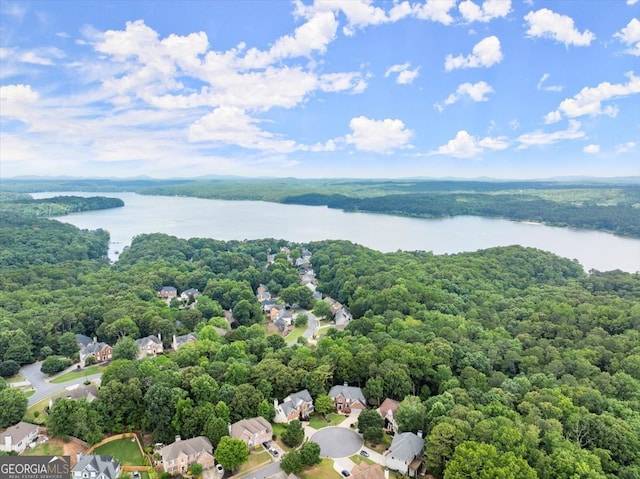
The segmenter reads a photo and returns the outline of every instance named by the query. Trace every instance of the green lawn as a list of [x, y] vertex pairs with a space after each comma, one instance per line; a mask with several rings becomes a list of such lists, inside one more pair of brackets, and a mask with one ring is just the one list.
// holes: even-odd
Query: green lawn
[[250, 454], [247, 462], [238, 467], [237, 471], [235, 471], [235, 475], [243, 475], [255, 469], [264, 464], [271, 462], [271, 456], [267, 451], [263, 449], [262, 452], [254, 453]]
[[375, 464], [375, 462], [369, 458], [364, 457], [359, 454], [355, 454], [357, 455], [350, 456], [349, 459], [353, 461], [356, 464], [361, 464], [363, 461], [367, 464]]
[[305, 327], [301, 327], [295, 328], [284, 338], [287, 343], [295, 343], [299, 337], [303, 335], [307, 328], [307, 326], [303, 326]]
[[326, 419], [321, 415], [316, 414], [310, 417], [309, 426], [315, 429], [319, 429], [330, 426], [336, 426], [347, 418], [343, 415], [332, 413], [328, 414]]
[[275, 433], [277, 437], [276, 442], [285, 452], [290, 450], [288, 449], [291, 449], [283, 443], [281, 439], [282, 435], [286, 429], [285, 425], [283, 424], [275, 423], [273, 424], [272, 424], [274, 435]]
[[103, 372], [106, 366], [93, 365], [80, 371], [75, 371], [66, 373], [62, 375], [51, 380], [50, 382], [57, 384], [67, 382], [75, 379], [84, 378], [84, 377]]
[[330, 459], [323, 459], [319, 465], [304, 471], [299, 474], [300, 479], [337, 479], [343, 477], [333, 469], [333, 461]]
[[58, 444], [41, 444], [32, 449], [26, 449], [23, 454], [27, 456], [36, 456], [40, 455], [51, 456], [58, 456], [63, 455], [63, 447]]
[[[44, 408], [48, 406], [49, 398], [44, 398], [38, 402], [28, 408], [26, 413], [24, 417], [27, 422], [30, 422], [35, 424], [42, 425], [46, 423], [47, 415], [44, 411]], [[35, 414], [33, 414], [37, 412], [37, 418]]]
[[374, 446], [367, 442], [365, 443], [367, 447], [368, 447], [377, 452], [382, 454], [386, 449], [388, 449], [391, 444], [392, 440], [392, 436], [385, 434], [384, 433], [382, 441], [380, 444]]
[[141, 454], [136, 441], [132, 441], [131, 439], [121, 439], [119, 440], [113, 441], [100, 446], [94, 450], [93, 454], [112, 456], [123, 465], [144, 465], [144, 459]]

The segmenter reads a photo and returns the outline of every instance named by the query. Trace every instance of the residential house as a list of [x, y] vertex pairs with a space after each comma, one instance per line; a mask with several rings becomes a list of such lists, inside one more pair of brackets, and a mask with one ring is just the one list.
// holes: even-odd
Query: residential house
[[173, 334], [172, 343], [172, 348], [174, 351], [178, 349], [185, 344], [197, 341], [198, 337], [197, 333], [192, 332], [184, 335], [177, 336]]
[[182, 440], [178, 435], [175, 442], [159, 449], [159, 453], [164, 471], [173, 474], [184, 474], [193, 463], [198, 462], [205, 469], [213, 467], [214, 463], [213, 448], [208, 438], [204, 436], [198, 436], [190, 439]]
[[80, 349], [81, 349], [89, 344], [95, 340], [83, 334], [76, 334], [75, 337]]
[[293, 317], [291, 311], [281, 306], [276, 305], [271, 308], [270, 314], [270, 318], [272, 322], [274, 322], [279, 319], [283, 320], [287, 325], [287, 327], [291, 325], [293, 321]]
[[256, 292], [256, 297], [258, 302], [261, 302], [266, 301], [271, 299], [271, 294], [266, 286], [262, 284], [260, 284], [257, 289]]
[[263, 300], [265, 301], [261, 301], [261, 308], [264, 313], [270, 314], [273, 307], [277, 305], [276, 301], [272, 300]]
[[308, 270], [312, 268], [312, 266], [308, 259], [302, 258], [297, 258], [295, 261], [295, 266], [300, 270]]
[[304, 248], [301, 253], [301, 257], [309, 261], [312, 256], [312, 252], [305, 248]]
[[163, 345], [160, 333], [158, 336], [152, 335], [142, 338], [137, 339], [136, 343], [138, 346], [138, 358], [142, 359], [148, 356], [155, 356], [163, 353]]
[[377, 411], [384, 420], [385, 422], [385, 429], [390, 432], [397, 433], [398, 431], [398, 427], [395, 416], [396, 411], [400, 402], [387, 397], [377, 409]]
[[337, 385], [332, 387], [328, 394], [333, 400], [338, 412], [349, 414], [353, 408], [361, 410], [366, 408], [366, 399], [361, 389], [362, 388], [350, 386], [346, 382], [342, 385]]
[[56, 400], [62, 398], [75, 400], [84, 399], [88, 402], [91, 402], [97, 398], [98, 394], [98, 387], [93, 383], [87, 385], [83, 384], [78, 384], [67, 387], [49, 399], [49, 408], [51, 408]]
[[368, 464], [363, 462], [351, 468], [351, 479], [385, 479], [384, 471], [380, 465], [376, 464]]
[[385, 462], [386, 467], [412, 477], [417, 477], [422, 466], [424, 455], [424, 440], [420, 431], [417, 435], [411, 432], [400, 433], [395, 435], [389, 448], [385, 454], [386, 457]]
[[80, 366], [84, 367], [89, 357], [93, 357], [96, 363], [100, 363], [108, 361], [112, 359], [113, 348], [109, 345], [103, 342], [98, 342], [96, 338], [94, 337], [92, 342], [81, 348], [79, 352]]
[[278, 405], [277, 400], [274, 400], [274, 405], [276, 412], [274, 422], [279, 423], [287, 423], [295, 419], [306, 420], [314, 410], [313, 401], [307, 389], [291, 394], [284, 399], [282, 403]]
[[158, 298], [170, 300], [176, 298], [177, 298], [177, 290], [175, 287], [171, 286], [163, 286], [157, 294]]
[[194, 300], [201, 294], [198, 289], [193, 288], [189, 288], [181, 293], [180, 297], [182, 301], [187, 301], [193, 298]]
[[344, 306], [338, 309], [334, 315], [334, 320], [336, 328], [344, 328], [353, 318], [352, 314], [348, 308]]
[[229, 433], [231, 437], [243, 440], [249, 448], [259, 446], [264, 442], [272, 441], [273, 429], [270, 423], [262, 417], [254, 417], [256, 418], [244, 419], [239, 421], [229, 426]]
[[38, 426], [21, 421], [5, 430], [0, 435], [4, 439], [0, 444], [0, 451], [22, 453], [28, 445], [36, 441], [39, 431]]
[[72, 479], [117, 479], [120, 474], [120, 465], [112, 456], [92, 455], [81, 455], [79, 452], [77, 464], [72, 469]]

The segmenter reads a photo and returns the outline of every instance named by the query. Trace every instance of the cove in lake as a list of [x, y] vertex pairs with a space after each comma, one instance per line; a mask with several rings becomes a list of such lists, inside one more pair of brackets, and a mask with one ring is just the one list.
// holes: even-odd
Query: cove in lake
[[463, 216], [441, 219], [419, 219], [367, 213], [350, 213], [319, 206], [288, 205], [258, 201], [233, 201], [204, 199], [185, 197], [150, 196], [127, 193], [50, 192], [31, 194], [35, 199], [63, 195], [119, 197], [125, 202], [125, 207], [80, 213], [53, 218], [82, 228], [94, 230], [100, 228], [110, 231], [111, 239], [109, 258], [114, 261], [135, 236], [146, 233], [164, 233], [181, 238], [207, 237], [226, 241], [267, 238], [277, 238], [299, 243], [331, 239], [347, 240], [382, 252], [401, 251], [430, 251], [436, 254], [451, 254], [478, 250], [498, 246], [519, 245], [536, 248], [578, 261], [587, 271], [592, 269], [603, 271], [618, 269], [629, 272], [640, 272], [640, 240], [620, 237], [607, 233], [570, 229], [471, 216]]

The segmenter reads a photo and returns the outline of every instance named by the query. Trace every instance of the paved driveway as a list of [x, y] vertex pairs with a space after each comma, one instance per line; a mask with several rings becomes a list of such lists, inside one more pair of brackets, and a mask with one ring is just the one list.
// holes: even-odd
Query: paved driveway
[[311, 436], [311, 440], [319, 444], [321, 448], [320, 455], [324, 457], [337, 458], [342, 458], [350, 456], [358, 452], [361, 448], [363, 444], [363, 439], [358, 433], [350, 429], [342, 427], [328, 427], [320, 430]]

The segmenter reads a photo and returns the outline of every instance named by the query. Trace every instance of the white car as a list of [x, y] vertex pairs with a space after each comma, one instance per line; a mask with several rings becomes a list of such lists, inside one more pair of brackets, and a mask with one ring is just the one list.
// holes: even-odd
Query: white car
[[218, 464], [214, 467], [216, 467], [217, 472], [222, 474], [223, 472], [224, 474], [224, 469], [222, 465], [220, 464]]

